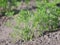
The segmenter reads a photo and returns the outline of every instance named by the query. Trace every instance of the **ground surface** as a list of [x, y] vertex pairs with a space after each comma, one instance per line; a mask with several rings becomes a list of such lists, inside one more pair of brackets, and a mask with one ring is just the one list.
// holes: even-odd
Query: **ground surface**
[[10, 36], [9, 34], [14, 31], [12, 30], [13, 29], [2, 24], [2, 18], [1, 20], [0, 18], [0, 22], [2, 25], [0, 27], [0, 45], [60, 45], [60, 30], [55, 32], [50, 32], [38, 38], [34, 39], [31, 41], [23, 42], [23, 39], [22, 41], [20, 40], [19, 40], [14, 43], [12, 40], [13, 40]]
[[[3, 17], [1, 18], [0, 16], [0, 45], [60, 45], [60, 28], [59, 31], [49, 32], [46, 34], [42, 35], [42, 36], [37, 38], [30, 41], [25, 42], [22, 40], [18, 40], [15, 42], [13, 42], [13, 40], [10, 36], [10, 35], [13, 31], [13, 29], [9, 27], [4, 25], [4, 21], [5, 22], [7, 21], [4, 19], [7, 19]], [[23, 7], [23, 9], [27, 6], [23, 6], [25, 5], [24, 3], [23, 5], [21, 8]], [[32, 9], [32, 7], [31, 5], [29, 9]], [[12, 23], [14, 23], [13, 20]], [[31, 4], [32, 6], [32, 3]], [[19, 9], [19, 8], [18, 7], [18, 9]]]

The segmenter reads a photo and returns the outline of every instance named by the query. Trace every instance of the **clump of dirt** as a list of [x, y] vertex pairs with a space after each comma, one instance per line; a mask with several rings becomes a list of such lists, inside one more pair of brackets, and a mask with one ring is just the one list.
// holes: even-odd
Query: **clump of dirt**
[[[0, 17], [0, 45], [8, 45], [8, 43], [11, 43], [11, 37], [10, 37], [10, 34], [13, 31], [12, 28], [8, 27], [3, 24], [9, 19], [6, 17], [5, 16]], [[11, 45], [13, 45], [12, 43]], [[9, 44], [10, 45], [10, 44]]]

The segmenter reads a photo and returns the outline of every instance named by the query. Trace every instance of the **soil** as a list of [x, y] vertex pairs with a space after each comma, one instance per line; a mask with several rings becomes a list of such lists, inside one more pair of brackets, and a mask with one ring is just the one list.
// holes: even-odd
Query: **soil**
[[[49, 32], [46, 34], [42, 35], [42, 36], [29, 41], [24, 42], [23, 40], [19, 40], [15, 42], [13, 42], [13, 39], [9, 36], [11, 35], [9, 34], [13, 32], [12, 28], [5, 26], [4, 23], [3, 24], [4, 21], [3, 20], [5, 19], [1, 18], [0, 19], [0, 45], [60, 45], [60, 29], [57, 31]], [[2, 21], [3, 21], [3, 22], [2, 22]]]
[[[23, 40], [18, 40], [19, 41], [13, 42], [13, 39], [10, 37], [10, 33], [12, 33], [13, 32], [13, 29], [4, 25], [4, 24], [8, 18], [5, 17], [0, 17], [0, 45], [60, 45], [60, 29], [58, 29], [58, 31], [48, 32], [48, 33], [46, 32], [44, 35], [41, 36], [41, 37], [35, 38], [36, 39], [30, 40], [30, 41], [26, 41], [25, 43]], [[46, 33], [47, 33], [47, 34]]]

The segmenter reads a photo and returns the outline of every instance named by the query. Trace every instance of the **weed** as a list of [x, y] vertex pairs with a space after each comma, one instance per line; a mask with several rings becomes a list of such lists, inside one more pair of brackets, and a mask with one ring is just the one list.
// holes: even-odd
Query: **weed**
[[[56, 2], [57, 3], [60, 1], [58, 0], [54, 0], [52, 4], [52, 1], [51, 3], [45, 0], [46, 1], [42, 1], [40, 2], [39, 0], [37, 1], [36, 2], [37, 9], [36, 7], [35, 11], [31, 10], [32, 11], [28, 10], [21, 10], [14, 19], [16, 20], [17, 24], [13, 26], [14, 32], [11, 34], [13, 38], [17, 38], [15, 37], [20, 38], [24, 40], [30, 40], [34, 37], [36, 37], [40, 36], [44, 31], [49, 30], [47, 31], [52, 30], [53, 30], [57, 28], [59, 22], [58, 18], [60, 17], [60, 8], [56, 6]], [[7, 13], [13, 15], [13, 11], [12, 13]], [[36, 36], [37, 34], [38, 36]]]

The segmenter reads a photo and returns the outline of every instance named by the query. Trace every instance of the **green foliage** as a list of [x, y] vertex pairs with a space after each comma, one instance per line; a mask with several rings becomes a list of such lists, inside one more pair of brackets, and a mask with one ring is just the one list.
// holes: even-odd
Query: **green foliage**
[[[0, 0], [0, 13], [3, 12], [5, 12], [5, 15], [8, 16], [13, 16], [14, 11], [12, 11], [12, 6], [16, 6], [17, 0]], [[1, 10], [2, 7], [2, 12]]]
[[6, 3], [7, 5], [7, 0], [0, 0], [0, 7], [6, 7], [7, 6]]
[[[56, 6], [56, 1], [56, 0], [53, 1], [53, 3], [48, 2], [47, 0], [43, 0], [43, 2], [40, 2], [39, 0], [37, 1], [36, 2], [36, 6], [39, 7], [35, 10], [30, 10], [32, 11], [26, 10], [22, 10], [18, 13], [16, 17], [14, 18], [17, 24], [13, 26], [14, 30], [14, 31], [11, 35], [13, 36], [11, 37], [15, 37], [13, 38], [17, 37], [21, 38], [25, 40], [30, 40], [34, 37], [36, 36], [36, 38], [38, 34], [39, 37], [42, 33], [43, 32], [47, 30], [49, 30], [47, 31], [53, 30], [57, 28], [59, 22], [58, 18], [60, 17], [60, 8]], [[58, 3], [60, 1], [58, 0], [57, 0]], [[10, 14], [14, 14], [12, 13], [14, 12], [10, 13]], [[36, 34], [37, 32], [37, 35], [34, 35]], [[8, 12], [8, 14], [9, 14], [9, 13]], [[35, 31], [36, 31], [36, 32], [35, 33]]]

